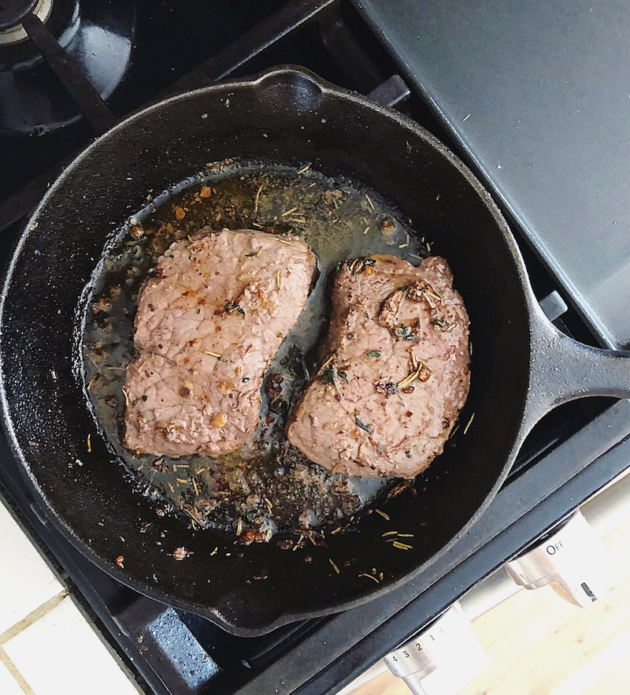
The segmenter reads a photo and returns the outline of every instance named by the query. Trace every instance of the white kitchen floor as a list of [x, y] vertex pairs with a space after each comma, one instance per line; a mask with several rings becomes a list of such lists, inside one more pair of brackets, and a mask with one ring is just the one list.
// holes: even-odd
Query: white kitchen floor
[[141, 692], [128, 675], [118, 658], [100, 636], [65, 589], [9, 510], [0, 499], [0, 695], [113, 695], [137, 695]]

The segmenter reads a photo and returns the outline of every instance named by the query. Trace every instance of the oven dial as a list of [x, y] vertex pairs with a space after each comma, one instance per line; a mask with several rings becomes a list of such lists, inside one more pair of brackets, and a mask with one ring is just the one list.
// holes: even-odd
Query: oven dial
[[556, 531], [537, 542], [536, 546], [506, 565], [506, 569], [514, 581], [527, 589], [535, 589], [548, 584], [562, 597], [579, 607], [587, 607], [604, 595], [608, 588], [606, 566], [606, 555], [603, 543], [581, 513], [578, 511]]
[[470, 622], [457, 602], [444, 613], [424, 631], [384, 659], [393, 674], [403, 679], [415, 695], [456, 695], [487, 663], [487, 656], [471, 630]]

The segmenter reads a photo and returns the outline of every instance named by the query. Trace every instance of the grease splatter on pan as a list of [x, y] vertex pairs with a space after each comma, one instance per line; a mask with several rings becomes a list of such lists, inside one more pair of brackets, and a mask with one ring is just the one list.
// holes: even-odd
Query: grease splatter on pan
[[[318, 342], [327, 317], [326, 287], [330, 271], [342, 260], [380, 252], [397, 254], [416, 264], [429, 251], [412, 233], [408, 225], [373, 193], [348, 180], [323, 176], [307, 164], [294, 168], [245, 163], [225, 162], [209, 165], [204, 175], [132, 217], [106, 253], [93, 276], [84, 322], [83, 347], [83, 376], [96, 421], [142, 490], [156, 498], [156, 513], [185, 513], [194, 529], [210, 527], [234, 531], [242, 542], [267, 541], [278, 531], [308, 531], [327, 526], [336, 528], [390, 491], [400, 481], [396, 479], [362, 478], [334, 474], [312, 462], [286, 441], [285, 428], [288, 415], [316, 365]], [[252, 444], [220, 457], [198, 455], [182, 460], [147, 455], [135, 456], [121, 446], [124, 399], [122, 391], [127, 364], [134, 358], [133, 327], [138, 292], [150, 269], [173, 241], [190, 235], [206, 225], [218, 230], [252, 228], [274, 234], [291, 232], [304, 238], [318, 257], [320, 271], [303, 314], [274, 359], [263, 383], [260, 423]]]

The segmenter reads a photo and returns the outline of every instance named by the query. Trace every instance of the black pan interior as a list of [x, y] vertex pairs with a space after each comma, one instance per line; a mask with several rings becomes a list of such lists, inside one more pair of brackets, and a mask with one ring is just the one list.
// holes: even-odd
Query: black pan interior
[[[61, 177], [35, 213], [17, 247], [4, 287], [0, 347], [5, 423], [16, 453], [31, 481], [62, 528], [95, 562], [132, 586], [159, 599], [199, 613], [238, 633], [251, 635], [295, 618], [325, 613], [365, 600], [422, 568], [462, 532], [507, 471], [519, 433], [529, 379], [530, 329], [526, 283], [512, 238], [490, 200], [459, 162], [430, 136], [395, 113], [331, 87], [300, 71], [280, 68], [256, 80], [201, 90], [150, 108], [123, 123], [91, 146]], [[448, 258], [471, 318], [472, 389], [461, 421], [475, 417], [466, 434], [461, 426], [450, 447], [415, 484], [416, 495], [406, 491], [382, 507], [389, 519], [376, 514], [366, 517], [353, 532], [328, 537], [326, 545], [287, 553], [274, 544], [243, 547], [212, 531], [192, 531], [183, 518], [157, 518], [154, 506], [127, 482], [123, 468], [101, 438], [91, 435], [91, 452], [86, 452], [86, 436], [94, 430], [76, 362], [78, 315], [83, 292], [106, 243], [130, 214], [143, 207], [148, 193], [157, 194], [201, 170], [209, 162], [235, 157], [253, 158], [297, 165], [308, 163], [327, 175], [346, 174], [375, 190], [410, 220], [412, 229], [434, 242], [433, 251]], [[395, 549], [382, 536], [390, 530], [411, 534], [408, 550]], [[181, 562], [173, 559], [173, 551], [182, 546], [194, 553]], [[384, 573], [381, 584], [363, 575]]]

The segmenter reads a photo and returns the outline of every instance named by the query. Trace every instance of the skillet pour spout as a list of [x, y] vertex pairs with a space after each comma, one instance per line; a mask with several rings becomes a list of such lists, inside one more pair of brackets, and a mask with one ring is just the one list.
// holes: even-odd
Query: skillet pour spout
[[[630, 363], [618, 353], [606, 353], [577, 345], [548, 325], [534, 300], [518, 248], [496, 204], [468, 168], [440, 142], [413, 121], [366, 98], [328, 84], [308, 71], [292, 67], [279, 67], [252, 78], [225, 83], [173, 97], [130, 116], [88, 146], [57, 179], [27, 223], [5, 276], [0, 306], [0, 397], [5, 431], [27, 485], [41, 508], [68, 539], [99, 567], [130, 587], [159, 601], [198, 614], [239, 635], [257, 635], [289, 622], [349, 609], [392, 590], [421, 573], [460, 539], [487, 507], [509, 471], [525, 433], [544, 412], [567, 399], [593, 394], [629, 396]], [[99, 431], [91, 413], [79, 366], [81, 325], [87, 285], [103, 252], [124, 229], [125, 220], [145, 206], [148, 192], [165, 191], [206, 170], [206, 164], [233, 158], [290, 167], [309, 165], [329, 177], [349, 177], [377, 194], [432, 243], [433, 251], [447, 259], [471, 319], [472, 385], [462, 421], [469, 422], [416, 484], [416, 496], [405, 492], [384, 503], [387, 519], [378, 514], [365, 515], [350, 533], [326, 534], [326, 545], [288, 552], [276, 542], [243, 546], [220, 531], [194, 531], [182, 516], [157, 515], [158, 502], [134, 489], [118, 456]], [[412, 534], [407, 550], [395, 549], [382, 535], [392, 530]], [[174, 550], [184, 547], [189, 553], [178, 562]]]

